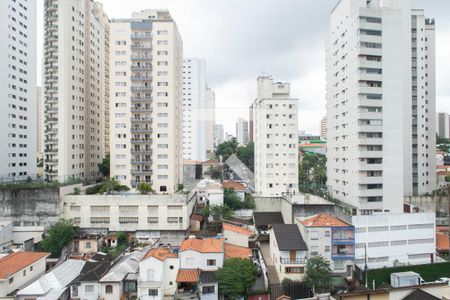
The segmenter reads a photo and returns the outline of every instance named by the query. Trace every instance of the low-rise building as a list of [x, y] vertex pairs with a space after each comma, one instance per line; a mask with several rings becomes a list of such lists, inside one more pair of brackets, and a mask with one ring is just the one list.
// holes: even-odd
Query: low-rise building
[[4, 249], [5, 249], [12, 245], [13, 241], [13, 226], [11, 221], [0, 221], [0, 252]]
[[0, 256], [0, 298], [5, 297], [5, 298], [16, 290], [38, 278], [45, 273], [46, 267], [45, 259], [50, 255], [49, 253], [39, 252], [16, 252], [4, 256]]
[[347, 277], [351, 277], [355, 258], [355, 250], [354, 227], [350, 224], [339, 219], [331, 215], [325, 214], [319, 214], [308, 218], [297, 219], [299, 228], [301, 233], [304, 238], [308, 248], [308, 257], [320, 255], [329, 261], [331, 269], [335, 273], [345, 273]]
[[242, 202], [245, 198], [245, 194], [250, 191], [249, 190], [245, 184], [240, 182], [234, 181], [225, 181], [222, 183], [224, 190], [225, 188], [232, 189], [233, 189], [236, 194], [238, 195]]
[[223, 223], [223, 235], [227, 244], [230, 244], [239, 246], [244, 247], [249, 247], [249, 237], [250, 237], [256, 234], [251, 230], [243, 226], [238, 226], [228, 223]]
[[269, 253], [278, 274], [278, 277], [281, 282], [285, 277], [293, 280], [302, 280], [305, 270], [307, 254], [308, 254], [308, 248], [301, 234], [297, 225], [293, 224], [273, 224], [273, 226], [270, 230], [270, 240]]
[[197, 185], [196, 189], [197, 193], [197, 196], [201, 203], [205, 203], [211, 206], [218, 206], [223, 205], [224, 201], [224, 193], [222, 184], [214, 180], [209, 179], [205, 179], [200, 181]]
[[70, 284], [70, 300], [98, 300], [99, 291], [99, 281], [104, 274], [109, 270], [111, 263], [110, 261], [101, 262], [87, 261], [83, 267], [80, 273]]
[[355, 228], [355, 262], [360, 268], [364, 268], [365, 262], [367, 261], [368, 268], [372, 269], [409, 264], [413, 265], [420, 264], [433, 263], [435, 260], [436, 231], [435, 226], [435, 213], [410, 213], [408, 214], [391, 214], [361, 215], [352, 217], [352, 223]]

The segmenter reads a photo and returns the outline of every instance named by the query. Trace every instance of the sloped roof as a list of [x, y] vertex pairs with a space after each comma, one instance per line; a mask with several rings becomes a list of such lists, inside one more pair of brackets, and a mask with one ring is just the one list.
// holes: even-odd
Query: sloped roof
[[439, 300], [440, 298], [434, 296], [420, 289], [416, 289], [413, 291], [401, 300]]
[[8, 255], [4, 257], [0, 258], [0, 279], [6, 279], [25, 268], [30, 265], [50, 255], [50, 253], [42, 252], [16, 252]]
[[139, 273], [139, 263], [148, 251], [148, 248], [141, 251], [135, 251], [129, 254], [125, 255], [116, 262], [112, 267], [100, 280], [100, 282], [120, 282], [130, 274]]
[[312, 217], [302, 220], [300, 220], [301, 223], [308, 227], [346, 227], [351, 226], [350, 224], [339, 219], [331, 215], [327, 214], [319, 214]]
[[303, 239], [299, 230], [298, 226], [294, 224], [274, 224], [273, 229], [276, 241], [277, 241], [278, 249], [281, 251], [299, 250], [304, 251], [308, 250], [307, 246]]
[[45, 300], [55, 300], [59, 298], [61, 294], [63, 294], [67, 287], [80, 273], [85, 266], [86, 262], [81, 260], [75, 260], [69, 259], [59, 266], [54, 269], [50, 272], [40, 277], [40, 278], [24, 288], [18, 291], [16, 295], [23, 296], [45, 296]]
[[224, 257], [225, 259], [236, 258], [248, 259], [250, 258], [252, 254], [251, 249], [247, 248], [226, 243], [224, 245]]
[[182, 244], [181, 243], [180, 251], [192, 250], [195, 251], [202, 253], [219, 253], [223, 252], [223, 239], [209, 238], [205, 239], [188, 239], [184, 240]]
[[224, 188], [231, 188], [235, 190], [236, 191], [243, 191], [247, 190], [247, 186], [242, 183], [234, 181], [224, 181], [222, 184]]
[[177, 282], [183, 282], [194, 283], [198, 282], [200, 270], [198, 269], [180, 269], [177, 274], [176, 281]]
[[83, 282], [99, 281], [102, 276], [107, 272], [111, 264], [111, 262], [93, 262], [87, 261], [80, 273], [80, 275], [75, 278], [72, 282], [72, 283]]
[[281, 212], [254, 212], [254, 217], [255, 225], [258, 226], [263, 225], [284, 224], [284, 221]]
[[169, 249], [165, 248], [157, 248], [149, 250], [143, 259], [146, 259], [150, 257], [153, 257], [161, 261], [163, 261], [168, 258], [178, 258], [178, 254], [171, 252]]
[[440, 233], [436, 233], [436, 249], [439, 251], [448, 251], [449, 249], [450, 244], [449, 242], [449, 238], [447, 235]]
[[226, 230], [238, 233], [245, 235], [250, 236], [254, 234], [251, 230], [244, 227], [237, 226], [227, 223], [223, 223], [223, 228], [224, 232]]
[[216, 272], [214, 271], [201, 271], [199, 278], [199, 282], [200, 284], [211, 283], [216, 283], [217, 281]]

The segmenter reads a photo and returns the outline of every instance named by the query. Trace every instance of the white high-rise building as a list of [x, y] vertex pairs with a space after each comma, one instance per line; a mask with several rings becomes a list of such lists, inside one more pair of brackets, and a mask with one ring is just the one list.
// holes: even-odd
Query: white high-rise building
[[111, 67], [110, 135], [111, 175], [123, 183], [135, 189], [140, 182], [149, 182], [156, 193], [174, 193], [182, 181], [182, 58], [182, 41], [176, 24], [167, 10], [145, 10], [134, 14], [131, 19], [112, 20], [111, 25], [110, 39]]
[[38, 86], [37, 89], [37, 123], [36, 121], [37, 127], [37, 155], [39, 159], [43, 159], [44, 150], [45, 130], [44, 119], [45, 121], [45, 108], [42, 87]]
[[51, 181], [64, 181], [70, 178], [76, 178], [92, 181], [100, 176], [98, 165], [104, 157], [106, 150], [105, 141], [107, 136], [105, 114], [109, 99], [108, 82], [109, 71], [108, 34], [109, 20], [105, 14], [100, 3], [89, 0], [46, 0], [44, 6], [45, 33], [44, 38], [44, 80], [45, 114], [44, 169], [45, 179]]
[[220, 144], [224, 142], [224, 128], [222, 124], [215, 124], [214, 127], [214, 148], [218, 146]]
[[206, 65], [204, 59], [191, 58], [183, 59], [183, 124], [182, 128], [183, 132], [183, 159], [192, 160], [198, 160], [202, 161], [206, 159], [205, 125], [206, 115], [205, 111], [206, 105]]
[[0, 46], [0, 55], [1, 59], [0, 66], [0, 106], [0, 125], [2, 129], [0, 136], [0, 177], [2, 181], [17, 180], [24, 180], [37, 174], [36, 161], [36, 150], [37, 146], [36, 139], [37, 134], [36, 125], [37, 108], [36, 77], [36, 1], [24, 0], [1, 0], [0, 5], [0, 38], [2, 42]]
[[436, 125], [437, 135], [441, 138], [450, 138], [450, 118], [448, 113], [444, 112], [439, 112], [437, 115], [436, 121]]
[[244, 145], [248, 144], [249, 138], [249, 128], [248, 124], [249, 125], [248, 121], [242, 118], [238, 118], [237, 122], [236, 123], [236, 138], [239, 145]]
[[435, 31], [434, 20], [426, 19], [423, 10], [415, 9], [415, 0], [341, 0], [331, 13], [331, 31], [328, 39], [326, 60], [327, 68], [327, 137], [329, 145], [327, 155], [327, 173], [329, 189], [332, 196], [351, 205], [362, 214], [370, 214], [374, 212], [403, 212], [403, 196], [419, 195], [433, 191], [436, 187], [435, 164]]
[[327, 136], [327, 118], [325, 117], [321, 119], [320, 126], [320, 135], [321, 139], [322, 139], [326, 140]]
[[280, 196], [289, 192], [298, 192], [298, 140], [297, 136], [298, 126], [298, 99], [290, 98], [290, 83], [274, 82], [271, 77], [259, 77], [257, 81], [258, 85], [257, 97], [253, 104], [254, 130], [255, 158], [255, 189], [257, 194], [263, 196]]
[[205, 119], [205, 143], [206, 153], [207, 159], [213, 157], [214, 147], [214, 137], [215, 115], [215, 92], [208, 86], [206, 90]]

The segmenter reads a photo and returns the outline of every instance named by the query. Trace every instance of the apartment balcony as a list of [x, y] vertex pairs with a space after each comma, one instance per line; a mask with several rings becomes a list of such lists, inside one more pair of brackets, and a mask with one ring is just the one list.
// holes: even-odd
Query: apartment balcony
[[132, 55], [131, 58], [132, 61], [150, 61], [152, 60], [152, 56], [151, 55], [147, 56], [139, 55]]
[[359, 125], [358, 127], [358, 131], [361, 132], [372, 132], [370, 133], [378, 132], [382, 132], [383, 130], [383, 129], [382, 125]]
[[152, 67], [152, 65], [132, 65], [131, 68], [132, 71], [151, 71]]
[[58, 31], [58, 26], [56, 24], [50, 23], [50, 24], [45, 26], [46, 31], [49, 32], [53, 32]]
[[46, 149], [43, 151], [46, 153], [53, 154], [57, 154], [58, 152], [58, 148], [56, 147], [52, 147], [54, 148]]
[[152, 90], [152, 88], [151, 87], [139, 86], [131, 86], [131, 91], [134, 92], [151, 92]]
[[58, 170], [54, 169], [49, 169], [44, 171], [46, 172], [44, 173], [51, 175], [56, 175], [58, 174]]
[[152, 170], [148, 169], [132, 169], [131, 172], [131, 174], [136, 175], [150, 175], [152, 174]]
[[363, 197], [372, 197], [383, 196], [383, 190], [381, 189], [365, 189], [363, 190], [359, 190], [358, 192], [358, 196]]
[[152, 162], [151, 160], [145, 159], [131, 159], [130, 162], [132, 164], [151, 164]]
[[47, 92], [51, 92], [49, 93], [53, 92], [57, 92], [58, 90], [59, 89], [55, 86], [49, 86], [45, 88], [46, 93]]
[[361, 58], [360, 57], [359, 63], [359, 67], [362, 68], [382, 68], [382, 62], [374, 61], [369, 61], [365, 59]]
[[52, 12], [57, 11], [58, 7], [59, 6], [55, 3], [57, 2], [47, 2], [46, 5], [46, 11], [48, 12]]
[[58, 38], [58, 36], [53, 34], [52, 35], [48, 35], [45, 40], [48, 42], [57, 42]]
[[58, 67], [55, 65], [47, 65], [46, 67], [45, 65], [45, 70], [49, 73], [54, 73], [58, 71]]
[[151, 128], [133, 128], [132, 126], [131, 131], [131, 133], [149, 133], [153, 132], [151, 130]]
[[58, 56], [54, 55], [47, 55], [49, 56], [45, 57], [45, 60], [46, 64], [49, 63], [56, 63], [58, 60]]
[[45, 19], [50, 22], [57, 22], [58, 20], [58, 15], [53, 13], [54, 14], [48, 14]]
[[334, 260], [353, 260], [355, 256], [354, 244], [348, 245], [338, 245], [334, 244], [336, 245], [332, 245], [331, 258]]
[[150, 76], [131, 76], [131, 80], [134, 81], [151, 81], [152, 79], [152, 77]]
[[289, 258], [280, 258], [280, 262], [281, 264], [298, 265], [305, 265], [306, 263], [306, 258], [297, 258], [293, 259]]
[[382, 54], [382, 49], [380, 48], [373, 48], [363, 47], [359, 47], [359, 55], [379, 56]]
[[358, 112], [358, 118], [361, 119], [365, 120], [376, 119], [382, 119], [383, 114], [381, 113], [383, 112], [369, 112], [365, 111], [367, 112]]
[[152, 35], [150, 34], [134, 33], [130, 35], [130, 38], [133, 40], [138, 40], [151, 39], [152, 37]]
[[131, 112], [144, 113], [152, 112], [152, 108], [138, 107], [131, 107]]
[[48, 118], [44, 121], [48, 124], [53, 125], [57, 125], [58, 123], [58, 118]]
[[47, 159], [43, 162], [45, 162], [45, 164], [50, 165], [57, 165], [58, 163], [58, 159]]
[[131, 139], [131, 143], [134, 144], [144, 144], [148, 143], [150, 144], [152, 143], [152, 139]]
[[362, 175], [360, 175], [359, 178], [359, 184], [382, 184], [383, 182], [383, 177], [381, 176], [374, 177], [370, 177]]
[[333, 227], [331, 230], [331, 239], [332, 245], [344, 245], [342, 244], [350, 245], [354, 245], [355, 241], [354, 236], [354, 227], [350, 226], [346, 227]]
[[152, 154], [152, 150], [138, 150], [132, 149], [131, 152], [132, 155], [150, 155]]
[[359, 157], [362, 158], [382, 158], [383, 156], [383, 152], [381, 151], [359, 151]]
[[359, 166], [359, 170], [362, 171], [382, 171], [383, 169], [383, 164], [374, 164], [360, 163]]
[[358, 89], [359, 89], [359, 93], [368, 94], [382, 94], [382, 87], [368, 86], [359, 86]]
[[58, 98], [54, 97], [47, 97], [46, 99], [46, 103], [50, 104], [54, 104], [58, 103]]
[[382, 145], [383, 141], [383, 139], [381, 138], [359, 138], [358, 140], [358, 144], [361, 145]]
[[52, 84], [57, 83], [58, 81], [58, 77], [50, 76], [45, 78], [45, 83]]
[[360, 72], [359, 76], [359, 80], [368, 81], [382, 81], [383, 79], [383, 75], [381, 74], [372, 73]]
[[149, 102], [153, 99], [150, 97], [131, 97], [131, 101], [134, 102]]
[[58, 129], [55, 127], [54, 129], [53, 127], [45, 130], [46, 134], [52, 135], [53, 134], [57, 135], [56, 134], [58, 133]]
[[134, 50], [150, 50], [152, 48], [151, 44], [141, 44], [139, 45], [131, 45], [131, 49]]
[[382, 24], [380, 23], [376, 23], [364, 21], [360, 20], [362, 21], [359, 21], [359, 27], [360, 29], [373, 30], [382, 30]]
[[[359, 41], [361, 42], [378, 43], [382, 43], [382, 36], [371, 35], [365, 34], [360, 34], [359, 37]], [[370, 49], [372, 49], [371, 47]]]
[[146, 118], [131, 118], [131, 122], [138, 123], [147, 123], [152, 122], [152, 118], [150, 117]]

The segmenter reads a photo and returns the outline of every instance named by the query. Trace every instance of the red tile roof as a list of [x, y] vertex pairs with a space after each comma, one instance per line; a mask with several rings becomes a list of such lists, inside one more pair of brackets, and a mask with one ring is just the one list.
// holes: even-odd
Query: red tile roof
[[244, 191], [246, 190], [246, 186], [242, 183], [233, 181], [225, 181], [222, 184], [224, 189], [225, 188], [231, 188], [235, 190], [236, 191]]
[[244, 247], [242, 247], [225, 243], [224, 246], [224, 257], [225, 259], [236, 258], [249, 259], [252, 255], [251, 249]]
[[203, 253], [219, 253], [223, 252], [223, 239], [209, 238], [205, 239], [188, 239], [184, 240], [180, 248], [180, 252], [181, 251], [191, 250]]
[[196, 269], [180, 269], [178, 272], [176, 279], [176, 282], [181, 282], [196, 283], [198, 282], [200, 270]]
[[0, 279], [6, 279], [30, 265], [50, 255], [50, 253], [42, 252], [17, 252], [8, 255], [0, 259]]
[[441, 233], [436, 233], [436, 249], [439, 251], [448, 251], [449, 249], [449, 236], [446, 235]]
[[156, 248], [148, 251], [146, 255], [145, 254], [144, 259], [151, 257], [153, 257], [159, 260], [163, 261], [167, 258], [178, 258], [178, 254], [174, 253], [172, 253], [169, 249], [165, 248]]
[[253, 235], [254, 234], [253, 231], [252, 231], [248, 229], [243, 227], [237, 226], [227, 223], [223, 223], [223, 228], [224, 232], [226, 230], [231, 231], [249, 236]]
[[302, 220], [299, 221], [308, 227], [346, 227], [351, 225], [333, 216], [326, 214], [318, 214], [318, 215]]

